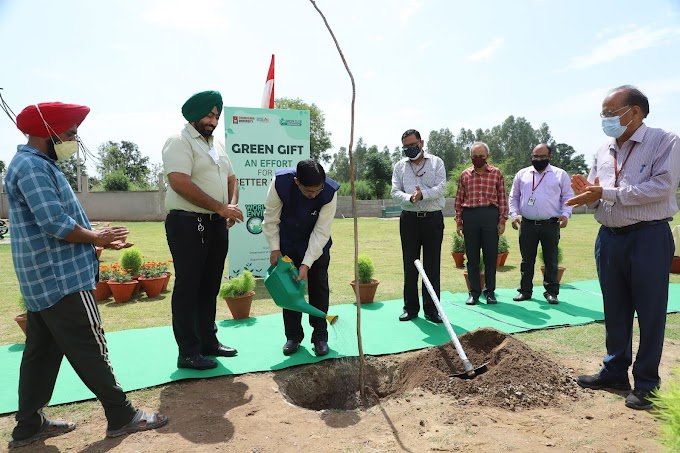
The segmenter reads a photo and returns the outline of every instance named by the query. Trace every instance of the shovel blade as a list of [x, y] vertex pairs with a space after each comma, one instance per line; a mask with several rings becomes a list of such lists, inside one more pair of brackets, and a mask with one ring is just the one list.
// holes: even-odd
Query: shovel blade
[[489, 362], [486, 362], [473, 370], [469, 372], [465, 372], [454, 374], [449, 375], [449, 377], [454, 377], [464, 379], [472, 379], [488, 371], [488, 366], [487, 366]]

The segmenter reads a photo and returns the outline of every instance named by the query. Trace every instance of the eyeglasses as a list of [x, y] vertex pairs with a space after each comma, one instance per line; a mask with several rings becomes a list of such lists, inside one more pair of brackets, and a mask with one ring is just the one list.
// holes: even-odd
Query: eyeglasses
[[532, 153], [531, 158], [533, 160], [547, 160], [551, 157], [550, 156], [546, 155], [533, 155]]
[[414, 143], [410, 144], [404, 144], [402, 148], [402, 151], [405, 151], [406, 149], [419, 147], [419, 143]]
[[316, 195], [322, 192], [326, 184], [322, 184], [320, 188], [314, 190], [308, 189], [304, 186], [300, 184], [298, 184], [300, 191], [304, 193], [302, 194], [312, 195]]
[[[614, 111], [603, 111], [600, 113], [600, 117], [603, 118], [608, 118], [617, 116], [617, 112], [618, 112], [628, 107], [632, 107], [630, 105], [626, 105]], [[626, 111], [624, 114], [627, 113]]]

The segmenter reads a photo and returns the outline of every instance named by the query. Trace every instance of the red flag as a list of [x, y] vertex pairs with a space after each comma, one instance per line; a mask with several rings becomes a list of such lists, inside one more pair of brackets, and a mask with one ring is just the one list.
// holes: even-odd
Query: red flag
[[274, 108], [274, 62], [275, 58], [272, 54], [269, 70], [267, 77], [261, 104], [261, 108]]

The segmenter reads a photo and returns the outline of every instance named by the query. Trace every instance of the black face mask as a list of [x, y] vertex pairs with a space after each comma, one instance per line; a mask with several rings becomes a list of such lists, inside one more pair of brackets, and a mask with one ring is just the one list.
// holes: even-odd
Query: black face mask
[[535, 169], [540, 172], [544, 170], [547, 166], [549, 164], [549, 160], [546, 159], [542, 160], [532, 159], [532, 164]]
[[420, 148], [418, 146], [414, 146], [412, 147], [403, 147], [403, 150], [404, 156], [410, 158], [408, 159], [413, 159], [417, 157], [420, 152]]

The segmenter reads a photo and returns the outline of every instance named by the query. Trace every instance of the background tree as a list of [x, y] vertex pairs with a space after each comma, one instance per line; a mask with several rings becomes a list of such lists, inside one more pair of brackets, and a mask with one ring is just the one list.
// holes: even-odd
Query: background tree
[[551, 158], [551, 164], [565, 170], [569, 175], [580, 174], [587, 175], [589, 172], [589, 168], [585, 161], [585, 158], [583, 154], [575, 155], [576, 151], [572, 146], [562, 143], [554, 144], [554, 152]]
[[0, 175], [4, 174], [5, 168], [6, 170], [6, 165], [4, 161], [2, 160], [0, 160]]
[[427, 149], [429, 153], [439, 157], [443, 160], [445, 169], [451, 169], [459, 163], [460, 159], [460, 153], [457, 152], [454, 134], [447, 128], [436, 131], [431, 131], [427, 140]]
[[333, 155], [333, 160], [328, 172], [328, 176], [340, 183], [349, 181], [350, 177], [350, 168], [349, 159], [346, 147], [340, 147], [339, 151]]
[[331, 133], [325, 129], [325, 116], [321, 110], [313, 103], [310, 105], [299, 99], [281, 98], [275, 100], [275, 108], [280, 109], [305, 110], [310, 111], [310, 157], [320, 162], [327, 163], [331, 160], [331, 156], [327, 151], [333, 146], [330, 139]]
[[[74, 191], [78, 191], [78, 183], [77, 176], [78, 160], [75, 155], [64, 161], [57, 161], [55, 162], [57, 166], [62, 172], [65, 176], [71, 187]], [[84, 159], [80, 159], [81, 175], [88, 177]]]
[[367, 181], [371, 189], [373, 196], [377, 199], [389, 197], [387, 187], [391, 187], [392, 169], [391, 163], [388, 156], [383, 152], [369, 152], [365, 158], [364, 165], [366, 169], [364, 180]]
[[126, 175], [130, 182], [139, 188], [147, 188], [148, 179], [150, 171], [149, 166], [149, 157], [142, 155], [135, 143], [126, 141], [117, 142], [109, 141], [98, 147], [100, 163], [97, 168], [103, 179], [109, 174], [119, 171]]

